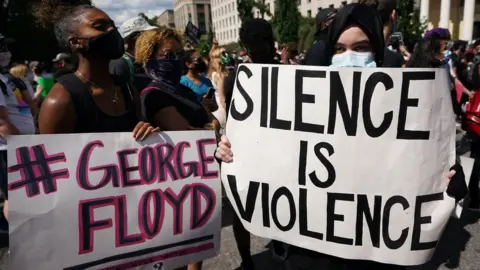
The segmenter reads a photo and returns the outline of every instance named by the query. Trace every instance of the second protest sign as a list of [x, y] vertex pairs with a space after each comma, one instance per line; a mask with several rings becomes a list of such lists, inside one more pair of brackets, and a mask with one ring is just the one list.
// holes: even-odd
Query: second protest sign
[[370, 260], [397, 265], [418, 265], [429, 260], [454, 207], [455, 201], [445, 194], [448, 170], [455, 162], [454, 146], [455, 126], [445, 70], [423, 69], [336, 69], [299, 66], [243, 65], [239, 67], [227, 125], [227, 135], [232, 145], [233, 163], [222, 165], [222, 179], [229, 197], [244, 225], [249, 231], [257, 235], [278, 240], [322, 253], [350, 259]]

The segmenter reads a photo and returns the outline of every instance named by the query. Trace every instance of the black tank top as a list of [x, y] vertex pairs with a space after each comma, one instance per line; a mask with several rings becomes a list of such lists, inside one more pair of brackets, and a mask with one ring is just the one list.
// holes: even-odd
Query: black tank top
[[57, 79], [58, 83], [62, 84], [69, 93], [74, 106], [77, 118], [75, 129], [74, 133], [93, 133], [116, 132], [132, 132], [138, 122], [133, 95], [130, 87], [127, 82], [118, 80], [116, 80], [116, 84], [120, 86], [124, 99], [126, 111], [123, 115], [117, 116], [112, 116], [105, 113], [96, 105], [90, 91], [90, 85], [82, 81], [74, 74], [66, 74]]

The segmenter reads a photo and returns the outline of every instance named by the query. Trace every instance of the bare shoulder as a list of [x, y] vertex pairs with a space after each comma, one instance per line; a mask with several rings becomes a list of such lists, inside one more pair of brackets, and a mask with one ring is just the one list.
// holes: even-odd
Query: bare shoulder
[[72, 101], [70, 94], [64, 86], [58, 83], [56, 83], [49, 93], [44, 99], [41, 105], [38, 121], [39, 129], [41, 134], [64, 133], [68, 133], [73, 132], [76, 121], [76, 116]]

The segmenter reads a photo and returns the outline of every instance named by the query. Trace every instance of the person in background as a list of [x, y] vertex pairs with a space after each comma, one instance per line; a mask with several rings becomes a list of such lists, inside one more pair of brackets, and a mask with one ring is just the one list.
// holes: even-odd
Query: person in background
[[406, 63], [406, 67], [413, 68], [445, 68], [448, 64], [444, 61], [444, 55], [441, 48], [441, 44], [439, 40], [435, 39], [423, 39], [416, 44], [413, 54], [411, 56], [410, 60]]
[[36, 103], [34, 101], [34, 91], [32, 86], [27, 78], [28, 68], [25, 64], [19, 64], [10, 68], [10, 73], [13, 77], [17, 79], [17, 84], [22, 87], [26, 87], [30, 96], [25, 102], [27, 103], [33, 116], [37, 116], [38, 112], [38, 107]]
[[138, 95], [126, 81], [112, 77], [109, 72], [109, 62], [120, 57], [124, 52], [123, 41], [112, 19], [103, 11], [91, 5], [75, 5], [63, 2], [58, 5], [53, 13], [62, 17], [54, 18], [54, 31], [58, 41], [64, 48], [72, 51], [79, 56], [79, 65], [76, 72], [60, 77], [44, 100], [39, 113], [38, 124], [40, 134], [63, 134], [125, 132], [133, 132], [132, 137], [136, 140], [142, 140], [152, 133], [159, 130], [142, 121], [140, 102]]
[[219, 122], [220, 126], [220, 134], [224, 134], [225, 130], [226, 120], [226, 104], [224, 88], [224, 81], [228, 74], [227, 65], [231, 64], [232, 59], [228, 55], [224, 48], [219, 47], [218, 43], [214, 42], [209, 54], [210, 60], [207, 76], [211, 81], [215, 90], [215, 99], [218, 106], [218, 110], [214, 111], [213, 114]]
[[[389, 44], [390, 37], [395, 30], [395, 27], [397, 19], [397, 15], [396, 11], [397, 5], [397, 0], [360, 0], [359, 3], [364, 4], [376, 9], [380, 16], [383, 26], [384, 44]], [[405, 59], [400, 51], [395, 52], [389, 49], [386, 45], [384, 52], [384, 59], [382, 67], [386, 67], [399, 68], [405, 66]]]
[[29, 77], [28, 77], [33, 88], [36, 89], [37, 84], [38, 85], [37, 81], [37, 77], [35, 75], [34, 71], [35, 67], [40, 63], [37, 61], [33, 61], [28, 64], [29, 72]]
[[54, 80], [56, 80], [60, 77], [66, 74], [73, 73], [74, 73], [77, 68], [76, 63], [79, 61], [75, 61], [75, 55], [73, 55], [69, 53], [61, 53], [57, 54], [56, 58], [51, 61], [56, 64], [55, 72], [54, 72], [53, 76]]
[[[374, 9], [362, 4], [349, 4], [340, 10], [332, 23], [329, 33], [329, 38], [332, 42], [328, 43], [325, 51], [327, 62], [326, 64], [333, 67], [355, 67], [372, 68], [382, 66], [385, 46], [382, 30], [383, 23]], [[389, 270], [404, 269], [407, 267], [394, 265], [388, 265], [372, 261], [354, 260], [349, 260], [345, 259], [318, 253], [294, 246], [290, 246], [286, 263], [286, 270], [308, 270], [312, 269], [335, 270], [369, 270], [373, 269], [378, 270]], [[448, 176], [452, 179], [447, 190], [447, 194], [458, 200], [466, 196], [467, 190], [462, 167], [456, 164], [453, 168], [457, 172], [451, 171]], [[226, 136], [222, 137], [215, 154], [216, 158], [228, 163], [233, 161], [233, 154], [231, 150], [231, 145]], [[375, 167], [373, 163], [371, 168]]]
[[198, 51], [194, 50], [190, 50], [185, 52], [185, 58], [186, 74], [181, 77], [180, 82], [183, 85], [191, 89], [197, 96], [201, 100], [206, 96], [208, 92], [213, 86], [211, 82], [207, 77], [202, 75], [207, 72], [208, 66], [200, 55]]
[[283, 64], [298, 65], [297, 57], [298, 55], [298, 50], [296, 42], [289, 42], [289, 43], [282, 45], [281, 57], [281, 61]]
[[302, 60], [302, 65], [308, 65], [319, 66], [324, 65], [325, 61], [324, 56], [325, 45], [327, 41], [328, 26], [330, 25], [337, 12], [337, 10], [333, 8], [326, 8], [328, 9], [323, 9], [318, 12], [315, 19], [316, 23], [316, 29], [315, 40], [312, 46], [306, 54], [303, 61]]
[[190, 50], [185, 53], [184, 59], [185, 65], [185, 69], [184, 73], [187, 73], [180, 78], [180, 83], [190, 89], [196, 94], [198, 98], [208, 110], [210, 112], [215, 112], [218, 108], [218, 104], [216, 103], [214, 94], [215, 90], [210, 80], [205, 76], [208, 68], [208, 62], [205, 57], [200, 56], [199, 52], [195, 50]]
[[55, 83], [55, 81], [52, 74], [48, 72], [46, 67], [43, 63], [39, 63], [34, 69], [35, 79], [36, 77], [37, 86], [34, 95], [34, 100], [38, 102], [39, 106], [50, 91]]
[[122, 57], [111, 61], [109, 65], [110, 74], [123, 78], [125, 80], [129, 80], [135, 87], [139, 91], [146, 87], [151, 81], [145, 74], [142, 68], [135, 64], [135, 44], [140, 34], [145, 31], [159, 29], [155, 26], [151, 26], [142, 16], [137, 16], [126, 20], [119, 28], [119, 31], [124, 41], [125, 47], [125, 52]]
[[[30, 93], [24, 83], [19, 82], [20, 80], [15, 78], [8, 73], [8, 69], [11, 59], [11, 54], [8, 47], [14, 40], [4, 37], [0, 32], [0, 180], [1, 178], [0, 188], [4, 201], [3, 211], [2, 215], [8, 221], [8, 203], [7, 178], [7, 140], [10, 135], [22, 135], [35, 134], [35, 128], [33, 116], [29, 104], [33, 104], [33, 100]], [[2, 222], [4, 218], [0, 218], [0, 232], [9, 227]]]
[[[217, 121], [211, 116], [199, 99], [196, 93], [179, 82], [185, 65], [184, 60], [184, 52], [181, 46], [182, 40], [178, 33], [173, 29], [167, 28], [159, 31], [152, 30], [143, 32], [137, 40], [136, 45], [136, 59], [137, 63], [145, 67], [146, 73], [153, 80], [141, 93], [142, 106], [143, 110], [143, 117], [152, 124], [159, 127], [164, 131], [176, 131], [210, 129], [214, 127], [218, 130], [219, 126]], [[202, 266], [202, 262], [198, 262], [193, 264], [188, 265], [188, 270], [200, 270]]]

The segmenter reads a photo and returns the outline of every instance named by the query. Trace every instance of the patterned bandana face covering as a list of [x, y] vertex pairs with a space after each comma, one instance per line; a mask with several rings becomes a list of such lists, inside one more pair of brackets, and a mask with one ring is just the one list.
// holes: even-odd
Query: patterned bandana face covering
[[168, 91], [175, 92], [178, 84], [179, 84], [182, 73], [182, 69], [184, 64], [183, 60], [162, 59], [156, 59], [154, 60], [150, 60], [146, 63], [146, 67], [147, 75], [160, 84]]

